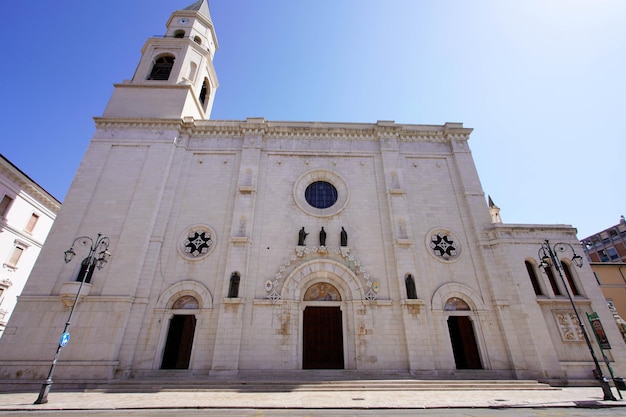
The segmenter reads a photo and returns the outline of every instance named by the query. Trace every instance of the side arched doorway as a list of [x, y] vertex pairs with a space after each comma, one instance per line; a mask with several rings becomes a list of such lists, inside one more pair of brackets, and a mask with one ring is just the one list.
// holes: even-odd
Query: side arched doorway
[[468, 316], [451, 316], [447, 319], [455, 362], [457, 369], [482, 369], [478, 348], [472, 323]]
[[[189, 369], [190, 360], [195, 332], [196, 322], [196, 318], [194, 314], [174, 314], [170, 320], [161, 365], [161, 369]], [[198, 302], [193, 296], [187, 295], [179, 298], [172, 307], [172, 309], [179, 310], [198, 310]]]
[[344, 369], [343, 321], [341, 307], [333, 304], [341, 300], [341, 296], [335, 287], [327, 283], [316, 283], [307, 290], [304, 297], [304, 302], [314, 302], [305, 307], [303, 314], [303, 358], [302, 363], [303, 369]]
[[192, 347], [195, 330], [196, 320], [195, 316], [191, 315], [174, 315], [170, 321], [161, 367], [161, 369], [188, 369], [190, 361]]
[[462, 314], [463, 311], [470, 312], [470, 307], [461, 299], [454, 297], [446, 301], [445, 310], [448, 311], [461, 312], [461, 314], [450, 315], [447, 322], [456, 368], [457, 369], [483, 369], [474, 327], [469, 315]]

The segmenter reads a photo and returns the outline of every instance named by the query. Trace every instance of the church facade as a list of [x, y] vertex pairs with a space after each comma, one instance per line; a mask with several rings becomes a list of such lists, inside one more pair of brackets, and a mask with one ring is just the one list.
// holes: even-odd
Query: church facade
[[[62, 380], [96, 381], [164, 375], [174, 369], [182, 375], [230, 376], [245, 372], [292, 373], [315, 369], [404, 372], [421, 378], [480, 377], [557, 381], [592, 380], [594, 364], [566, 292], [570, 291], [581, 314], [597, 312], [613, 349], [605, 351], [618, 375], [626, 372], [626, 348], [589, 266], [573, 268], [571, 248], [582, 254], [575, 229], [566, 225], [517, 225], [501, 223], [496, 205], [487, 203], [468, 145], [471, 130], [456, 122], [439, 125], [408, 125], [385, 121], [370, 123], [275, 122], [256, 117], [241, 121], [211, 120], [209, 116], [218, 83], [212, 60], [218, 44], [207, 1], [201, 0], [171, 15], [165, 37], [147, 39], [134, 78], [117, 85], [103, 116], [96, 119], [96, 131], [51, 232], [0, 343], [0, 379], [32, 381], [44, 379], [83, 274], [78, 261], [63, 263], [61, 255], [77, 236], [102, 234], [110, 239], [111, 260], [83, 284], [70, 330], [72, 340], [62, 350], [54, 378]], [[554, 267], [540, 268], [539, 249], [546, 240], [569, 250], [559, 254], [568, 274], [562, 281]]]

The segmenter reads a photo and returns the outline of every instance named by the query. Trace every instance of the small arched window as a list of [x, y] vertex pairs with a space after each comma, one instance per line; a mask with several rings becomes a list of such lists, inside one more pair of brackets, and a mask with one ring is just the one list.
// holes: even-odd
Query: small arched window
[[228, 298], [237, 298], [238, 296], [240, 281], [240, 275], [238, 272], [234, 272], [231, 274], [229, 286]]
[[208, 79], [205, 78], [204, 82], [203, 83], [199, 97], [199, 99], [203, 107], [206, 107], [206, 102], [207, 96], [209, 92], [209, 83]]
[[535, 293], [537, 295], [544, 295], [540, 284], [537, 276], [535, 267], [531, 262], [527, 260], [525, 263], [529, 277]]
[[148, 78], [150, 80], [168, 80], [173, 67], [174, 61], [174, 57], [170, 56], [163, 56], [158, 58], [157, 58], [155, 62], [151, 72]]
[[406, 274], [405, 279], [405, 283], [407, 294], [407, 298], [410, 299], [417, 299], [417, 295], [415, 283], [413, 276], [410, 274]]
[[185, 34], [185, 31], [183, 30], [177, 30], [176, 32], [175, 30], [174, 37], [177, 38], [183, 38]]
[[573, 295], [577, 296], [581, 295], [576, 285], [572, 271], [569, 264], [565, 262], [562, 262], [563, 270]]
[[560, 288], [559, 288], [555, 277], [554, 272], [551, 266], [546, 266], [544, 270], [547, 276], [553, 291], [556, 296], [561, 296], [562, 294]]
[[196, 63], [192, 61], [189, 66], [189, 71], [188, 76], [187, 78], [192, 81], [193, 81], [196, 75], [197, 68], [197, 64]]
[[[78, 274], [75, 280], [79, 282], [84, 280], [84, 283], [90, 283], [93, 274], [95, 269], [95, 262], [89, 265], [90, 258], [88, 257], [81, 262], [81, 266]], [[89, 272], [87, 270], [89, 266]]]
[[195, 35], [194, 40], [197, 44], [201, 44], [202, 42], [201, 38], [198, 36], [196, 36]]

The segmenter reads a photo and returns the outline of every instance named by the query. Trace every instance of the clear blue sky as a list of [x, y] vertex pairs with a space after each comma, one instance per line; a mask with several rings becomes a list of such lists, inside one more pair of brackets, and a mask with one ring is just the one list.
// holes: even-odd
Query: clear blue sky
[[[470, 144], [484, 190], [499, 205], [505, 223], [570, 224], [578, 228], [580, 239], [615, 224], [626, 211], [624, 147], [626, 112], [626, 0], [211, 0], [211, 11], [220, 47], [214, 60], [220, 83], [211, 118], [236, 120], [259, 116], [271, 120], [369, 122], [385, 120], [414, 124], [440, 124], [459, 121], [474, 129]], [[94, 131], [93, 116], [101, 116], [115, 84], [132, 77], [146, 38], [164, 34], [166, 21], [174, 10], [188, 6], [194, 0], [58, 0], [54, 1], [2, 1], [0, 5], [3, 64], [0, 68], [2, 87], [0, 97], [1, 153], [58, 199], [63, 200]]]

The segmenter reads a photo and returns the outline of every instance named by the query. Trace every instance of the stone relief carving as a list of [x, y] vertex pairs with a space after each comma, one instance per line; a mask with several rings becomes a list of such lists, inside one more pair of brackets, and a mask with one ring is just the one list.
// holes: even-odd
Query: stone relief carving
[[553, 310], [553, 314], [562, 339], [565, 342], [578, 342], [585, 341], [583, 333], [580, 324], [572, 310]]
[[[336, 247], [314, 246], [313, 247], [298, 245], [296, 248], [295, 253], [283, 261], [272, 279], [266, 280], [264, 285], [267, 293], [266, 298], [270, 300], [274, 303], [281, 299], [280, 292], [283, 283], [282, 280], [299, 264], [305, 261], [306, 258], [318, 255], [323, 255], [325, 260], [328, 257], [341, 259], [344, 264], [348, 268], [363, 281], [368, 290], [364, 297], [365, 300], [373, 301], [377, 299], [377, 294], [380, 290], [380, 281], [372, 281], [370, 275], [363, 266], [360, 260], [355, 256], [351, 254], [347, 246]], [[299, 230], [302, 232], [304, 228]]]
[[609, 302], [608, 303], [607, 302], [609, 309], [613, 316], [619, 330], [622, 335], [623, 338], [626, 342], [626, 322], [619, 314], [613, 303]]

